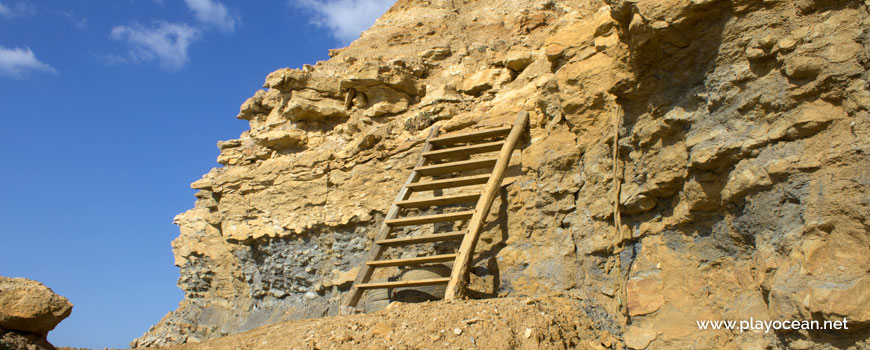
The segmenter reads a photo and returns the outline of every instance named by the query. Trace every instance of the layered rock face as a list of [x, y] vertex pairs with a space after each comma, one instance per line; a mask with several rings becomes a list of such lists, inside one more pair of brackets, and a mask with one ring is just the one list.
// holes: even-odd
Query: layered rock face
[[[173, 244], [185, 301], [132, 345], [143, 346], [200, 341], [278, 321], [335, 314], [383, 214], [415, 162], [429, 125], [460, 132], [512, 122], [518, 110], [530, 111], [532, 121], [522, 150], [515, 153], [510, 181], [496, 201], [477, 250], [471, 277], [475, 296], [562, 294], [577, 299], [602, 339], [618, 339], [600, 346], [659, 349], [684, 348], [840, 348], [870, 346], [870, 111], [867, 69], [870, 65], [870, 19], [867, 2], [806, 0], [608, 1], [491, 1], [401, 0], [349, 47], [331, 52], [332, 59], [299, 70], [281, 69], [267, 76], [265, 88], [243, 103], [239, 117], [251, 123], [239, 139], [219, 142], [221, 164], [192, 185], [198, 190], [195, 207], [175, 218], [182, 231]], [[748, 332], [698, 329], [696, 320], [750, 320], [849, 320], [849, 330]], [[434, 245], [389, 254], [410, 256], [450, 249]]]
[[56, 294], [42, 283], [24, 278], [9, 278], [0, 276], [0, 349], [25, 349], [32, 350], [55, 349], [46, 339], [48, 332], [54, 329], [60, 322], [71, 314], [73, 305], [64, 297]]

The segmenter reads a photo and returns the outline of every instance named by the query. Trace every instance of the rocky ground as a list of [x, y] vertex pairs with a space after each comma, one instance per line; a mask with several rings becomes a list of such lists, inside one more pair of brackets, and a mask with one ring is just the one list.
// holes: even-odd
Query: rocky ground
[[[536, 297], [559, 293], [582, 304], [578, 318], [593, 320], [594, 335], [607, 331], [616, 340], [599, 346], [659, 349], [682, 348], [746, 348], [845, 349], [870, 347], [870, 122], [870, 16], [867, 1], [696, 0], [690, 1], [401, 0], [351, 46], [331, 52], [332, 59], [298, 69], [280, 69], [267, 76], [264, 87], [243, 103], [238, 117], [251, 125], [238, 139], [219, 142], [221, 164], [191, 186], [199, 190], [194, 208], [175, 217], [181, 231], [173, 246], [185, 300], [131, 346], [140, 347], [200, 342], [287, 320], [335, 315], [385, 210], [416, 159], [429, 126], [436, 125], [448, 132], [461, 132], [509, 123], [521, 109], [531, 114], [528, 136], [514, 156], [509, 180], [496, 201], [477, 250], [471, 275], [476, 296]], [[784, 331], [734, 334], [697, 332], [697, 319], [750, 319], [850, 319], [854, 328], [849, 332]], [[372, 316], [368, 330], [380, 322], [397, 334], [430, 325], [401, 319], [422, 316], [410, 311], [391, 319]], [[343, 334], [344, 320], [369, 320], [368, 315], [291, 323], [291, 329], [314, 323]], [[410, 257], [453, 249], [432, 244], [412, 251], [390, 251], [389, 256]], [[516, 323], [504, 341], [526, 346], [525, 325]], [[473, 325], [456, 338], [448, 338], [457, 324], [435, 323], [448, 334], [424, 346], [450, 339], [466, 342]], [[472, 308], [516, 301], [487, 300], [465, 305]], [[554, 316], [556, 329], [572, 329], [572, 322]], [[400, 271], [384, 268], [376, 278], [395, 277]], [[499, 321], [490, 314], [481, 325]], [[434, 227], [403, 234], [430, 232]]]
[[483, 301], [443, 302], [429, 302], [421, 304], [393, 304], [386, 310], [370, 314], [285, 322], [258, 328], [251, 331], [199, 343], [161, 348], [168, 350], [225, 349], [230, 350], [241, 349], [363, 349], [367, 350], [406, 349], [601, 349], [618, 341], [605, 331], [599, 335], [592, 323], [582, 312], [583, 303], [577, 300], [558, 297], [546, 297], [539, 299], [498, 298]]

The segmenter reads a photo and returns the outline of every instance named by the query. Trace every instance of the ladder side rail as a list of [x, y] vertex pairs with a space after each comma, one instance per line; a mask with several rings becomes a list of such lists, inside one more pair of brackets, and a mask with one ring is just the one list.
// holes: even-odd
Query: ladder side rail
[[452, 269], [451, 278], [445, 293], [445, 300], [452, 301], [462, 296], [466, 276], [473, 253], [482, 228], [496, 194], [501, 184], [512, 154], [528, 120], [528, 114], [525, 110], [518, 114], [517, 119], [500, 152], [491, 177], [487, 183], [485, 189], [477, 203], [472, 217], [469, 221], [468, 233], [464, 237], [459, 249], [457, 258]]
[[[340, 310], [341, 314], [349, 314], [354, 313], [354, 309], [358, 304], [364, 290], [357, 287], [358, 285], [369, 281], [374, 271], [375, 267], [369, 266], [366, 262], [380, 259], [386, 247], [375, 242], [389, 238], [391, 227], [386, 224], [387, 220], [395, 219], [398, 215], [401, 208], [395, 204], [408, 199], [412, 193], [407, 186], [418, 181], [423, 176], [415, 170], [413, 170], [395, 198], [378, 230], [368, 255], [362, 264], [359, 272]], [[423, 153], [432, 150], [433, 146], [429, 140], [438, 136], [439, 130], [438, 126], [433, 126], [431, 129], [423, 146]], [[415, 167], [423, 166], [427, 161], [421, 154]]]

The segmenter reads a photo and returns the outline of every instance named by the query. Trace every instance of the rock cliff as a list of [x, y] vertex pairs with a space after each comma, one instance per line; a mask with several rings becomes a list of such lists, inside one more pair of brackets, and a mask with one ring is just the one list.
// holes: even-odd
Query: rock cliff
[[[400, 0], [352, 45], [330, 52], [331, 59], [298, 69], [280, 69], [268, 75], [263, 89], [243, 103], [238, 117], [251, 125], [238, 139], [219, 142], [221, 166], [191, 185], [198, 191], [194, 208], [174, 218], [182, 233], [172, 244], [186, 299], [131, 346], [146, 346], [197, 342], [284, 320], [334, 315], [369, 245], [374, 230], [414, 162], [430, 125], [449, 131], [464, 131], [510, 123], [519, 110], [531, 112], [529, 137], [515, 154], [510, 181], [497, 199], [478, 247], [471, 278], [475, 294], [484, 297], [561, 295], [575, 299], [600, 339], [615, 339], [599, 346], [659, 349], [682, 348], [841, 348], [870, 346], [870, 164], [870, 16], [867, 2], [838, 0], [644, 0], [572, 1], [518, 0]], [[850, 320], [849, 331], [782, 331], [760, 332], [698, 331], [695, 320], [749, 318], [771, 320]], [[446, 249], [433, 245], [404, 255]]]

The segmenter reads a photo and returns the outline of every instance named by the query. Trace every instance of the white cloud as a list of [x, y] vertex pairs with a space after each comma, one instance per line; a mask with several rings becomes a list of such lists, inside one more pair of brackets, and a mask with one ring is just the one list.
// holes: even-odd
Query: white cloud
[[87, 18], [83, 17], [80, 18], [76, 16], [74, 12], [70, 11], [66, 11], [62, 14], [78, 29], [84, 29], [88, 26], [88, 22]]
[[22, 78], [32, 71], [39, 71], [53, 73], [58, 73], [55, 69], [48, 65], [38, 60], [30, 48], [7, 48], [0, 46], [0, 76], [8, 76], [16, 78]]
[[37, 12], [35, 5], [29, 2], [19, 2], [13, 6], [9, 6], [3, 3], [0, 3], [0, 17], [4, 17], [9, 18], [33, 15]]
[[358, 38], [361, 32], [367, 29], [394, 4], [396, 0], [295, 0], [296, 5], [314, 12], [314, 17], [311, 22], [330, 30], [332, 36], [344, 43], [348, 43]]
[[145, 27], [137, 23], [130, 26], [115, 26], [111, 32], [111, 37], [116, 40], [124, 40], [132, 46], [128, 56], [133, 60], [145, 62], [157, 60], [162, 68], [171, 71], [177, 70], [184, 66], [189, 59], [188, 54], [188, 46], [200, 35], [198, 30], [186, 24], [170, 23], [161, 21], [150, 27]]
[[93, 53], [92, 55], [97, 59], [101, 61], [106, 65], [115, 66], [130, 63], [130, 59], [126, 56], [115, 54], [107, 54]]
[[225, 31], [230, 32], [234, 31], [237, 21], [236, 17], [231, 15], [223, 4], [217, 1], [209, 0], [184, 0], [188, 7], [193, 11], [196, 18], [201, 22], [212, 25]]

